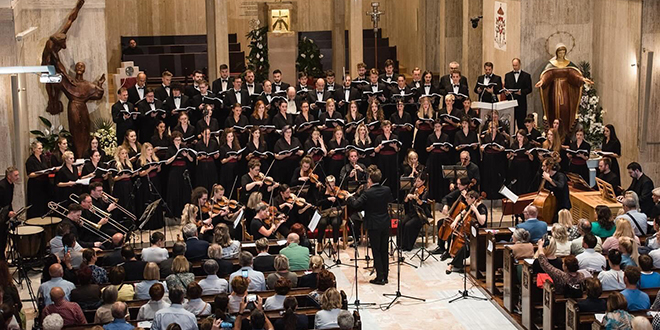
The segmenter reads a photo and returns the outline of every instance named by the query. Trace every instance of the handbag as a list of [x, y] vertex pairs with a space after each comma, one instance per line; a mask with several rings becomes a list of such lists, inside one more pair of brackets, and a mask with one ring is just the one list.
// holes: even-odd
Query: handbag
[[536, 277], [536, 284], [538, 288], [542, 289], [546, 280], [548, 280], [551, 282], [553, 282], [552, 278], [546, 273], [538, 273]]

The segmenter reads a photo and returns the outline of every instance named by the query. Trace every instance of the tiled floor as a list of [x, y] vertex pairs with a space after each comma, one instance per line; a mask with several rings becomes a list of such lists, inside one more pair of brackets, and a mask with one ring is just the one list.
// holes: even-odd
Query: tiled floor
[[[425, 302], [402, 298], [388, 310], [381, 309], [392, 300], [383, 293], [395, 293], [397, 289], [397, 273], [396, 264], [390, 266], [389, 284], [381, 287], [367, 283], [375, 275], [370, 275], [370, 270], [363, 269], [366, 265], [364, 261], [360, 261], [357, 277], [359, 289], [359, 298], [362, 303], [371, 302], [378, 305], [362, 307], [361, 312], [364, 330], [435, 329], [519, 329], [492, 301], [460, 300], [450, 304], [449, 300], [458, 296], [458, 290], [463, 288], [462, 275], [455, 273], [449, 275], [445, 273], [446, 263], [429, 258], [421, 267], [415, 269], [407, 265], [401, 266], [401, 294], [426, 299]], [[337, 277], [338, 288], [344, 289], [351, 303], [356, 299], [354, 267], [341, 266], [330, 269]], [[350, 248], [340, 251], [340, 259], [345, 263], [349, 263], [354, 254], [354, 250]], [[31, 321], [34, 317], [34, 312], [29, 302], [23, 302], [28, 319], [28, 328], [31, 328]], [[40, 274], [29, 273], [35, 293], [39, 285]], [[468, 287], [471, 294], [483, 297], [482, 291], [468, 281]], [[167, 230], [168, 240], [174, 240], [179, 232], [176, 227]], [[29, 298], [27, 291], [24, 287], [20, 292], [23, 299]], [[499, 223], [499, 210], [495, 209], [493, 218]], [[415, 251], [403, 254], [408, 262]], [[361, 246], [358, 251], [362, 257], [366, 249]], [[412, 259], [412, 264], [419, 265], [419, 259]], [[148, 233], [144, 233], [145, 242], [148, 242]], [[430, 242], [429, 247], [434, 248], [434, 244]], [[325, 262], [330, 265], [331, 259]]]

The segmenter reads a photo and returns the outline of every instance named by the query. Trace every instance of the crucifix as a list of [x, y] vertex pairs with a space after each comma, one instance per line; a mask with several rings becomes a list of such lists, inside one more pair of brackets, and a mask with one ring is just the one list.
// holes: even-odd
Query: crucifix
[[374, 37], [374, 67], [378, 69], [378, 49], [377, 42], [378, 24], [381, 15], [385, 14], [379, 10], [379, 2], [372, 2], [371, 4], [372, 8], [372, 12], [367, 12], [366, 15], [371, 17], [372, 25], [373, 23]]
[[275, 10], [273, 10], [273, 14], [271, 18], [276, 19], [275, 22], [272, 27], [273, 31], [281, 31], [285, 32], [289, 31], [289, 25], [286, 23], [285, 18], [288, 18], [288, 10], [277, 10], [277, 16], [275, 16]]

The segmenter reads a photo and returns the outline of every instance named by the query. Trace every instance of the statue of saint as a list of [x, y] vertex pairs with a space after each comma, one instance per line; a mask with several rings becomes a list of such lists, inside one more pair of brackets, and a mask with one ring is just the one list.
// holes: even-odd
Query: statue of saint
[[100, 100], [105, 92], [102, 86], [105, 81], [105, 73], [97, 81], [91, 82], [84, 80], [85, 64], [81, 62], [75, 64], [75, 78], [69, 75], [59, 56], [59, 51], [67, 48], [66, 43], [67, 36], [66, 34], [78, 16], [80, 10], [84, 4], [85, 0], [78, 0], [76, 6], [70, 13], [67, 20], [59, 30], [48, 39], [42, 54], [42, 65], [53, 65], [58, 73], [62, 75], [62, 83], [45, 85], [48, 96], [48, 104], [46, 111], [51, 114], [56, 115], [64, 111], [60, 96], [63, 91], [69, 100], [67, 109], [69, 128], [71, 132], [76, 156], [81, 158], [88, 145], [90, 134], [90, 121], [89, 114], [86, 104], [89, 100]]
[[593, 84], [591, 80], [584, 78], [581, 72], [575, 64], [566, 58], [567, 49], [564, 44], [560, 43], [556, 45], [555, 55], [548, 63], [541, 74], [540, 80], [535, 86], [540, 89], [541, 99], [543, 105], [544, 115], [544, 119], [550, 127], [556, 118], [561, 119], [560, 132], [562, 136], [568, 133], [573, 126], [578, 114], [578, 110], [582, 95], [582, 90], [584, 83]]

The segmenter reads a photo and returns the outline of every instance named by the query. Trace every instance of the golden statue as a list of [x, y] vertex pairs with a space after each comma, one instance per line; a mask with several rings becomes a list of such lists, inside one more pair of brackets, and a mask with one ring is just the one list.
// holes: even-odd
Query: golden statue
[[563, 137], [573, 126], [577, 118], [579, 106], [582, 95], [582, 90], [584, 83], [593, 84], [593, 81], [583, 77], [582, 73], [575, 64], [566, 58], [567, 49], [564, 44], [560, 43], [556, 45], [555, 56], [548, 63], [541, 74], [540, 80], [535, 86], [540, 89], [541, 99], [543, 105], [544, 115], [544, 119], [551, 127], [555, 119], [561, 119], [560, 132]]

